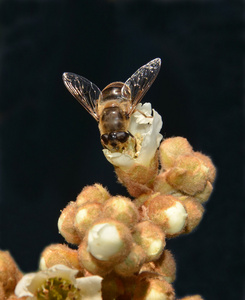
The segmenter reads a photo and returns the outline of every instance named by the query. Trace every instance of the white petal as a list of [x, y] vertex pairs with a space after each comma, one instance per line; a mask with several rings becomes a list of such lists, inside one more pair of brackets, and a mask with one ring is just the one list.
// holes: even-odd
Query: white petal
[[101, 286], [102, 278], [99, 276], [90, 276], [88, 277], [78, 278], [76, 281], [76, 285], [81, 291], [82, 299], [85, 300], [100, 300], [102, 299], [101, 290]]
[[187, 216], [187, 215], [186, 211], [184, 207], [180, 202], [176, 201], [175, 205], [172, 206], [165, 210], [165, 215], [167, 216], [169, 228], [165, 231], [170, 234], [174, 234], [182, 230], [183, 226], [184, 227]]
[[126, 168], [126, 169], [131, 167], [134, 163], [134, 159], [130, 156], [126, 154], [123, 154], [119, 152], [111, 152], [107, 149], [104, 149], [102, 150], [105, 156], [109, 162], [115, 166], [123, 167]]
[[37, 273], [30, 273], [28, 274], [23, 276], [16, 286], [15, 291], [16, 296], [20, 297], [27, 296], [34, 296], [28, 289], [32, 281], [36, 274]]

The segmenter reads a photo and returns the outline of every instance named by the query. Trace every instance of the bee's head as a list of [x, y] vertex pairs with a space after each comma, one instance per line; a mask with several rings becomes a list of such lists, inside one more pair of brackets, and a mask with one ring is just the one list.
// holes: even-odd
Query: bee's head
[[106, 134], [101, 135], [101, 141], [102, 145], [110, 151], [113, 152], [122, 152], [125, 146], [126, 141], [127, 142], [130, 135], [129, 132], [119, 131], [121, 132], [114, 132]]

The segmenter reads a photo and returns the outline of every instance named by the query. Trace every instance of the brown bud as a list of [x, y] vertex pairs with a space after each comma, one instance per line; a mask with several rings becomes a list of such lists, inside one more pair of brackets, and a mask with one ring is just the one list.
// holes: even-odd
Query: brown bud
[[172, 285], [165, 280], [164, 277], [156, 274], [147, 272], [144, 272], [139, 275], [137, 279], [136, 284], [133, 300], [152, 300], [159, 299], [170, 300], [174, 300], [175, 298], [175, 294]]
[[108, 199], [111, 197], [109, 193], [106, 188], [105, 188], [100, 184], [96, 183], [93, 185], [84, 187], [83, 189], [77, 197], [76, 202], [77, 206], [80, 206], [88, 202], [97, 202], [102, 204], [103, 203]]
[[119, 264], [116, 265], [114, 269], [115, 272], [120, 275], [124, 277], [127, 276], [132, 276], [138, 272], [140, 272], [139, 271], [145, 260], [146, 256], [144, 250], [139, 245], [135, 244], [134, 244], [129, 254], [125, 259], [124, 261]]
[[45, 270], [57, 264], [61, 264], [73, 269], [76, 269], [82, 271], [82, 269], [78, 259], [78, 255], [77, 250], [70, 249], [67, 245], [57, 244], [52, 244], [45, 248], [41, 255], [40, 260], [40, 268], [41, 270]]
[[188, 215], [186, 224], [185, 228], [185, 232], [188, 233], [198, 226], [202, 219], [204, 213], [204, 209], [202, 205], [194, 198], [189, 197], [183, 201], [183, 204], [186, 210]]
[[194, 152], [194, 155], [203, 161], [204, 165], [209, 169], [208, 175], [208, 179], [206, 179], [212, 183], [214, 182], [216, 175], [216, 169], [212, 162], [211, 158], [205, 155], [200, 152]]
[[93, 257], [87, 249], [88, 245], [87, 243], [87, 239], [85, 236], [85, 238], [78, 248], [78, 258], [81, 265], [84, 268], [90, 273], [94, 275], [104, 276], [110, 272], [111, 272], [112, 268], [113, 268], [112, 264], [108, 264], [106, 261], [103, 265], [103, 262], [99, 262], [96, 258]]
[[166, 175], [166, 180], [171, 186], [180, 191], [189, 195], [193, 195], [204, 190], [207, 183], [209, 169], [206, 167], [200, 159], [192, 155], [187, 155], [185, 156], [181, 156], [175, 161], [175, 166], [168, 171]]
[[207, 183], [203, 191], [195, 194], [195, 199], [201, 203], [202, 203], [206, 202], [209, 198], [211, 194], [213, 189], [212, 185], [208, 180]]
[[70, 202], [62, 212], [60, 216], [58, 221], [58, 225], [59, 233], [65, 238], [67, 242], [73, 244], [77, 244], [77, 245], [81, 242], [81, 238], [80, 237], [76, 231], [74, 224], [77, 207], [75, 202]]
[[142, 194], [150, 193], [151, 191], [152, 183], [158, 172], [158, 158], [157, 153], [154, 158], [152, 160], [149, 166], [140, 165], [138, 164], [134, 164], [131, 168], [124, 170], [118, 167], [115, 167], [115, 170], [118, 177], [118, 179], [127, 189], [130, 195], [134, 197], [138, 197]]
[[137, 224], [134, 229], [133, 238], [136, 243], [141, 246], [144, 251], [146, 256], [145, 260], [146, 262], [158, 259], [162, 253], [163, 250], [166, 244], [165, 239], [165, 235], [163, 231], [156, 225], [149, 221], [145, 221]]
[[87, 231], [95, 220], [98, 218], [101, 213], [102, 209], [102, 204], [101, 204], [97, 202], [87, 202], [87, 203], [78, 207], [76, 211], [75, 217], [74, 226], [81, 239], [83, 239]]
[[141, 269], [140, 272], [148, 271], [149, 272], [154, 272], [164, 277], [164, 279], [170, 283], [171, 283], [175, 280], [176, 276], [176, 264], [174, 259], [173, 256], [169, 250], [164, 250], [161, 256], [158, 260], [144, 264]]
[[173, 167], [177, 158], [180, 156], [185, 155], [192, 155], [193, 151], [191, 146], [187, 140], [188, 139], [186, 139], [182, 137], [172, 137], [174, 138], [169, 138], [164, 140], [161, 144], [159, 149], [160, 155], [160, 159], [162, 168], [166, 170]]
[[22, 277], [23, 276], [21, 272], [18, 268], [15, 262], [8, 251], [0, 251], [0, 296], [5, 296], [1, 298], [0, 299], [4, 299], [9, 296], [14, 292], [15, 287], [18, 282]]
[[133, 202], [128, 198], [121, 196], [114, 196], [116, 197], [112, 197], [108, 200], [106, 202], [103, 207], [103, 216], [105, 217], [109, 217], [117, 220], [123, 223], [127, 226], [131, 228], [138, 222], [139, 218], [139, 214], [137, 209]]
[[187, 214], [181, 202], [176, 197], [169, 195], [159, 195], [146, 200], [145, 204], [148, 210], [148, 216], [152, 222], [156, 224], [166, 233], [168, 237], [179, 235], [183, 230], [185, 225]]
[[173, 186], [172, 186], [167, 182], [166, 178], [167, 172], [162, 172], [155, 178], [154, 183], [153, 189], [155, 192], [159, 192], [164, 195], [172, 194], [176, 192], [176, 191]]

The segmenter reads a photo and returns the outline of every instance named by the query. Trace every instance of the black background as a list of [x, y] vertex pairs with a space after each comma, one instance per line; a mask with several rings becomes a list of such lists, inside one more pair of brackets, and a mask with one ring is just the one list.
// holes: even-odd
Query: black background
[[155, 109], [162, 115], [164, 124], [162, 132], [165, 137], [185, 136], [195, 149], [211, 156], [218, 170], [214, 193], [206, 206], [206, 212], [202, 222], [194, 233], [168, 241], [167, 245], [172, 251], [177, 261], [178, 272], [175, 286], [178, 297], [198, 293], [207, 300], [228, 299], [242, 300], [243, 259], [242, 231], [243, 227], [242, 156], [243, 125], [242, 120], [242, 46], [243, 7], [240, 1], [170, 1], [80, 1], [57, 0], [21, 1], [1, 0], [0, 7], [0, 169], [0, 248], [10, 251], [24, 272], [37, 270], [39, 254], [47, 244], [65, 241], [58, 233], [57, 222], [61, 209], [78, 194], [85, 185], [99, 182], [108, 187], [111, 194], [127, 194], [125, 189], [117, 183], [112, 167], [103, 156], [96, 122], [74, 99], [64, 87], [61, 77], [64, 70], [80, 74], [102, 88], [112, 81], [125, 81], [135, 70], [155, 57], [162, 57], [162, 68], [157, 79], [143, 101], [150, 101]]

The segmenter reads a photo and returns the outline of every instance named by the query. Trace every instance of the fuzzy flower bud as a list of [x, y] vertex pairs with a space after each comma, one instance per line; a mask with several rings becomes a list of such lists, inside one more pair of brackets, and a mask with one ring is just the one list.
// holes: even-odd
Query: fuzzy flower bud
[[93, 185], [84, 187], [83, 189], [77, 197], [76, 202], [77, 206], [80, 206], [88, 202], [94, 202], [103, 203], [108, 199], [111, 197], [109, 193], [106, 188], [105, 188], [100, 184], [96, 183]]
[[86, 232], [93, 222], [97, 219], [100, 214], [102, 209], [102, 205], [100, 203], [96, 202], [89, 202], [79, 207], [78, 206], [75, 217], [74, 226], [81, 239], [85, 236]]
[[60, 216], [58, 221], [58, 225], [59, 233], [65, 238], [68, 243], [75, 244], [79, 244], [81, 241], [81, 239], [76, 231], [75, 226], [74, 228], [74, 223], [76, 212], [77, 207], [75, 202], [70, 202], [62, 212]]
[[192, 147], [186, 139], [182, 137], [176, 137], [172, 138], [169, 138], [164, 140], [161, 144], [159, 149], [160, 155], [160, 159], [162, 168], [166, 170], [173, 167], [177, 158], [180, 156], [185, 155], [192, 155], [193, 153]]
[[206, 202], [209, 198], [212, 192], [213, 188], [212, 184], [208, 181], [207, 182], [207, 183], [203, 191], [195, 194], [195, 199], [201, 203], [202, 203]]
[[133, 236], [135, 242], [142, 247], [146, 255], [146, 262], [150, 261], [155, 260], [159, 258], [164, 248], [166, 243], [165, 240], [165, 235], [163, 231], [156, 225], [149, 221], [145, 221], [140, 223], [139, 223], [135, 226], [135, 230]]
[[200, 152], [194, 152], [194, 155], [200, 159], [208, 169], [209, 170], [208, 175], [208, 179], [206, 179], [212, 183], [214, 182], [216, 175], [216, 169], [212, 162], [212, 161], [209, 157], [205, 155]]
[[198, 226], [202, 219], [204, 212], [204, 208], [195, 198], [187, 197], [184, 201], [183, 199], [183, 204], [188, 215], [186, 224], [185, 228], [185, 232], [188, 233]]
[[158, 159], [157, 152], [155, 156], [152, 160], [149, 165], [149, 166], [146, 167], [142, 165], [138, 165], [136, 164], [127, 170], [124, 170], [118, 167], [115, 167], [115, 171], [118, 177], [119, 182], [121, 182], [127, 189], [129, 194], [134, 197], [138, 197], [143, 194], [149, 193], [151, 192], [152, 182], [157, 175], [158, 171]]
[[167, 182], [166, 178], [167, 172], [162, 172], [164, 173], [161, 173], [155, 178], [154, 183], [153, 189], [155, 192], [159, 192], [164, 195], [171, 194], [175, 193], [177, 191]]
[[181, 233], [185, 225], [187, 214], [185, 209], [181, 202], [174, 197], [170, 195], [159, 195], [151, 198], [144, 203], [148, 209], [148, 216], [150, 220], [161, 227], [163, 231], [168, 235], [166, 236], [172, 236]]
[[41, 255], [40, 261], [40, 265], [39, 266], [41, 270], [45, 270], [55, 265], [60, 264], [64, 265], [70, 268], [75, 269], [82, 271], [78, 258], [78, 255], [77, 250], [74, 250], [70, 248], [66, 245], [58, 244], [52, 244], [45, 248]]
[[205, 166], [202, 161], [198, 158], [192, 155], [179, 156], [181, 157], [176, 159], [175, 166], [168, 171], [166, 177], [167, 182], [173, 187], [178, 190], [189, 195], [194, 195], [199, 192], [203, 191], [206, 185], [209, 174], [209, 168]]
[[128, 198], [121, 196], [115, 196], [106, 201], [106, 202], [103, 207], [103, 216], [106, 217], [110, 217], [119, 221], [123, 223], [128, 227], [132, 227], [138, 222], [139, 218], [139, 214], [137, 209], [133, 202]]
[[80, 245], [79, 244], [78, 253], [78, 257], [79, 261], [83, 268], [85, 268], [87, 272], [88, 272], [95, 275], [105, 276], [107, 274], [112, 271], [113, 267], [112, 263], [105, 262], [97, 260], [88, 250], [88, 242], [86, 236]]
[[174, 259], [173, 256], [169, 250], [164, 250], [161, 256], [158, 260], [144, 264], [141, 269], [140, 272], [144, 272], [145, 271], [158, 273], [159, 275], [163, 276], [166, 281], [170, 283], [174, 282], [174, 281], [176, 277], [176, 264]]
[[161, 276], [153, 273], [143, 272], [138, 277], [136, 282], [136, 286], [134, 294], [133, 300], [173, 300], [175, 299], [175, 295], [173, 287]]
[[109, 261], [114, 263], [119, 263], [124, 260], [129, 253], [131, 249], [132, 245], [132, 236], [130, 232], [129, 228], [122, 223], [112, 219], [102, 219], [91, 227], [88, 233], [88, 251], [97, 259], [103, 261]]
[[120, 275], [124, 277], [127, 276], [132, 276], [138, 272], [140, 272], [139, 271], [145, 260], [146, 256], [144, 251], [140, 245], [134, 244], [129, 254], [124, 261], [119, 264], [116, 265], [114, 269], [115, 272]]
[[0, 299], [7, 299], [8, 296], [13, 293], [16, 285], [19, 280], [21, 279], [22, 275], [15, 262], [8, 251], [0, 251], [0, 294], [1, 298]]

